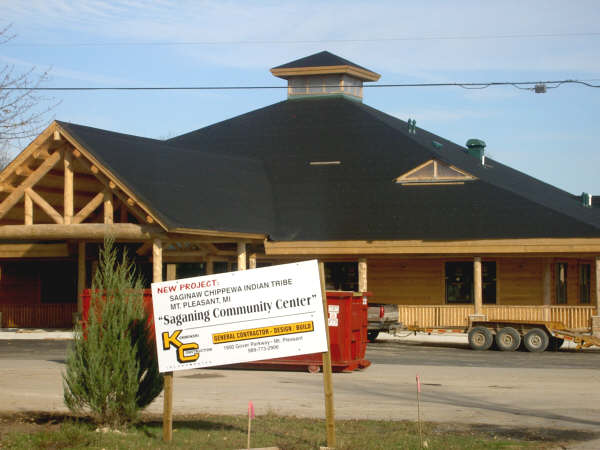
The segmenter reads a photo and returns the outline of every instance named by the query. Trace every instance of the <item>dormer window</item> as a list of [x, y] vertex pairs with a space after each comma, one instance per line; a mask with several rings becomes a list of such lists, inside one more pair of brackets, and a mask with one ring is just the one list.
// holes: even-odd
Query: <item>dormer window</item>
[[419, 185], [442, 184], [464, 184], [464, 182], [476, 180], [475, 177], [456, 167], [434, 159], [420, 165], [395, 179], [395, 182], [404, 185]]

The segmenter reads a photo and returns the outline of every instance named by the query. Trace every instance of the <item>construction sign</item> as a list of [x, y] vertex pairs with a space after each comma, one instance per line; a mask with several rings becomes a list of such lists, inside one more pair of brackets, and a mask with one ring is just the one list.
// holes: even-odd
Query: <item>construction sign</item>
[[152, 291], [159, 371], [163, 372], [238, 363], [327, 351], [326, 333], [318, 264], [316, 260], [163, 282], [152, 283]]

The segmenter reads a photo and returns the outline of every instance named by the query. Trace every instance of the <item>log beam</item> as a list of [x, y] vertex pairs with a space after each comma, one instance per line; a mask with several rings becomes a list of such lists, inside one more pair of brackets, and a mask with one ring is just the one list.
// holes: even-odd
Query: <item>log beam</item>
[[26, 227], [22, 225], [6, 225], [0, 226], [0, 239], [25, 240], [35, 239], [56, 240], [76, 239], [95, 240], [102, 240], [107, 236], [113, 237], [117, 240], [144, 241], [152, 239], [156, 237], [166, 237], [161, 228], [156, 226], [131, 224], [95, 224], [88, 224], [67, 225], [59, 224], [34, 224]]
[[73, 218], [72, 223], [75, 224], [79, 224], [85, 220], [89, 215], [97, 209], [104, 199], [104, 193], [99, 193], [82, 208]]
[[26, 188], [25, 193], [57, 224], [63, 224], [64, 222], [63, 216], [62, 216], [55, 210], [53, 206], [48, 203], [45, 199], [38, 194], [31, 188]]

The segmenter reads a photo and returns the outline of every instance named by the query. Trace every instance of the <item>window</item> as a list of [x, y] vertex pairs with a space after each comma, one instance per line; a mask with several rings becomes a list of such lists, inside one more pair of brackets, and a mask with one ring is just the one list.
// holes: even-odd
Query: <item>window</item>
[[[446, 290], [446, 302], [449, 304], [474, 303], [474, 273], [473, 262], [445, 262], [445, 268]], [[496, 262], [482, 262], [482, 299], [484, 304], [496, 304]]]
[[567, 304], [567, 273], [568, 263], [557, 263], [556, 266], [555, 276], [556, 298], [556, 304]]
[[579, 272], [579, 291], [580, 295], [579, 298], [579, 302], [583, 304], [589, 304], [591, 301], [591, 264], [581, 264]]

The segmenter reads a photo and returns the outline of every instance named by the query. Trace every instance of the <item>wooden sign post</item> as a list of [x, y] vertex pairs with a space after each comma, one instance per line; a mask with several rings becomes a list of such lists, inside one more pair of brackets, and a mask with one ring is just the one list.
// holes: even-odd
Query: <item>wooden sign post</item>
[[324, 263], [319, 261], [319, 271], [324, 314], [326, 335], [327, 339], [327, 352], [322, 354], [323, 362], [323, 375], [326, 418], [327, 440], [327, 444], [329, 448], [335, 448], [336, 444], [335, 424], [332, 379], [332, 368], [330, 348], [330, 338], [328, 322], [328, 313], [327, 300], [325, 286]]

